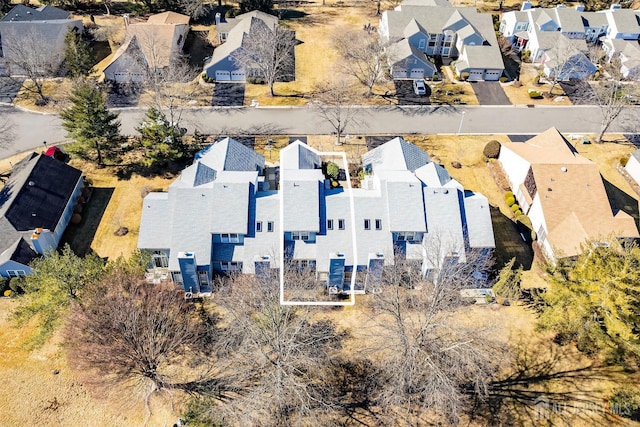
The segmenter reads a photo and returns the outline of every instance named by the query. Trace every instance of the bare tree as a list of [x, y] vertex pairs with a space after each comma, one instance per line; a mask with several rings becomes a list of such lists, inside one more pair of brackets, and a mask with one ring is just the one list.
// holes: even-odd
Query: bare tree
[[[321, 410], [329, 407], [327, 386], [323, 379], [333, 356], [340, 348], [343, 335], [337, 332], [332, 321], [313, 318], [317, 308], [281, 305], [277, 278], [238, 276], [220, 281], [216, 302], [224, 316], [222, 323], [228, 325], [217, 334], [221, 337], [218, 353], [224, 366], [222, 370], [228, 375], [236, 391], [235, 397], [224, 404], [210, 408], [207, 418], [215, 425], [221, 422], [242, 425], [284, 425], [299, 424], [317, 409]], [[295, 287], [296, 283], [290, 283], [288, 287]]]
[[12, 31], [4, 31], [3, 36], [3, 48], [5, 56], [5, 60], [9, 66], [11, 76], [24, 76], [32, 82], [32, 86], [24, 85], [25, 89], [37, 94], [40, 102], [46, 102], [46, 98], [43, 93], [43, 85], [45, 79], [56, 75], [63, 60], [63, 52], [56, 49], [43, 33], [33, 29], [22, 33], [17, 28], [11, 28]]
[[344, 30], [342, 31], [337, 31], [332, 41], [335, 48], [339, 55], [341, 60], [339, 64], [341, 71], [346, 75], [354, 77], [363, 85], [367, 88], [369, 97], [373, 94], [373, 87], [385, 79], [389, 66], [387, 50], [387, 46], [381, 39], [377, 33], [365, 33], [353, 30]]
[[235, 51], [232, 56], [237, 63], [245, 69], [247, 76], [260, 78], [264, 79], [269, 86], [271, 96], [275, 96], [274, 83], [278, 81], [289, 81], [295, 79], [295, 47], [297, 43], [294, 32], [280, 25], [271, 28], [260, 21], [253, 25], [250, 33], [245, 36], [243, 47]]
[[313, 105], [318, 112], [319, 117], [331, 125], [336, 135], [336, 146], [341, 144], [341, 137], [349, 126], [358, 123], [357, 115], [359, 111], [350, 103], [351, 97], [350, 87], [344, 79], [339, 79], [330, 83], [320, 84], [316, 90], [316, 101]]
[[190, 310], [183, 297], [183, 292], [177, 291], [172, 284], [151, 285], [138, 275], [125, 271], [114, 271], [101, 282], [85, 289], [79, 301], [73, 308], [68, 323], [67, 338], [73, 348], [73, 357], [83, 364], [85, 368], [96, 370], [103, 384], [138, 385], [145, 396], [146, 402], [154, 391], [185, 387], [186, 379], [193, 379], [196, 367], [188, 361], [202, 360], [198, 354], [200, 341], [205, 334], [201, 322]]
[[612, 124], [625, 108], [629, 106], [638, 94], [638, 83], [634, 81], [625, 81], [620, 70], [620, 62], [618, 58], [615, 58], [603, 68], [607, 77], [607, 81], [594, 82], [590, 88], [590, 93], [586, 95], [599, 107], [601, 114], [600, 129], [595, 142], [601, 142], [604, 135]]
[[437, 261], [431, 267], [436, 271], [431, 280], [424, 279], [420, 267], [407, 260], [397, 259], [394, 265], [385, 268], [382, 282], [375, 290], [370, 301], [372, 332], [369, 349], [374, 353], [368, 358], [376, 363], [382, 377], [378, 380], [379, 388], [373, 398], [376, 404], [385, 411], [390, 423], [397, 424], [401, 420], [411, 425], [425, 423], [424, 417], [429, 415], [455, 423], [471, 395], [486, 396], [488, 383], [496, 370], [496, 358], [500, 349], [491, 342], [488, 332], [489, 328], [465, 318], [467, 310], [460, 297], [460, 290], [473, 285], [471, 279], [474, 271], [486, 268], [488, 259], [482, 251], [467, 250], [466, 262], [459, 262], [452, 252], [440, 252], [450, 245], [440, 239], [434, 246], [424, 248], [428, 252], [435, 248], [430, 261]]
[[543, 65], [547, 78], [551, 84], [548, 93], [551, 94], [553, 90], [560, 81], [577, 80], [585, 80], [593, 74], [596, 70], [595, 66], [587, 55], [579, 49], [576, 41], [560, 36], [554, 48], [544, 53], [544, 57]]

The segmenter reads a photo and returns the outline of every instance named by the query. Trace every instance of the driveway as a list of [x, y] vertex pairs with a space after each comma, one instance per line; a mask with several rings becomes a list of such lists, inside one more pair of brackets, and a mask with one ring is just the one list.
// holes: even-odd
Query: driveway
[[212, 106], [244, 106], [245, 87], [245, 83], [216, 83], [214, 86]]
[[499, 82], [493, 82], [480, 81], [476, 82], [470, 82], [480, 105], [510, 105], [510, 102], [503, 90]]
[[14, 98], [16, 97], [19, 91], [22, 86], [24, 79], [15, 79], [7, 77], [0, 77], [0, 102], [5, 103], [12, 103]]
[[413, 89], [413, 80], [394, 80], [396, 96], [399, 105], [430, 105], [431, 88], [425, 82], [426, 92], [425, 96], [420, 96], [416, 95]]
[[559, 83], [565, 93], [569, 98], [574, 105], [589, 105], [593, 104], [593, 98], [594, 94], [592, 89], [588, 82], [581, 80], [575, 80], [577, 81], [563, 82]]

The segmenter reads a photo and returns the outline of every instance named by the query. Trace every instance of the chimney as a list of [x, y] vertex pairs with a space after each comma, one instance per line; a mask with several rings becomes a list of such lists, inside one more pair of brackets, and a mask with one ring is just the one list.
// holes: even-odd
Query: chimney
[[31, 242], [33, 246], [35, 251], [39, 254], [44, 254], [51, 250], [55, 250], [57, 246], [53, 234], [50, 230], [41, 228], [36, 228], [33, 232], [31, 236]]
[[524, 1], [522, 4], [521, 9], [521, 11], [523, 11], [527, 10], [532, 9], [532, 3], [528, 1]]
[[580, 12], [584, 12], [585, 8], [586, 7], [582, 4], [579, 4], [575, 6], [575, 10]]
[[221, 16], [220, 12], [217, 12], [215, 15], [215, 24], [216, 26], [220, 25], [221, 21]]
[[195, 254], [191, 252], [180, 252], [177, 256], [181, 274], [182, 274], [183, 284], [185, 292], [191, 292], [192, 294], [196, 294], [200, 293], [200, 288]]
[[610, 6], [610, 10], [617, 10], [621, 9], [621, 5], [619, 4], [613, 4]]

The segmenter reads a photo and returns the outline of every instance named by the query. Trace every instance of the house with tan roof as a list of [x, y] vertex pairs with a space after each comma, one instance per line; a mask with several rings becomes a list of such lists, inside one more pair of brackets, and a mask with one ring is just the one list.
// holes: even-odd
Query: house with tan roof
[[189, 29], [189, 17], [173, 12], [165, 12], [151, 16], [146, 22], [127, 24], [125, 41], [113, 55], [110, 61], [104, 70], [105, 80], [117, 82], [143, 82], [147, 73], [151, 70], [156, 72], [166, 68], [181, 54]]
[[608, 242], [615, 238], [640, 238], [635, 221], [630, 215], [620, 210], [614, 210], [610, 205], [603, 181], [596, 164], [578, 153], [573, 145], [555, 128], [551, 128], [525, 142], [514, 142], [502, 143], [499, 160], [507, 176], [511, 188], [522, 210], [530, 219], [539, 244], [552, 259], [579, 255], [587, 242]]

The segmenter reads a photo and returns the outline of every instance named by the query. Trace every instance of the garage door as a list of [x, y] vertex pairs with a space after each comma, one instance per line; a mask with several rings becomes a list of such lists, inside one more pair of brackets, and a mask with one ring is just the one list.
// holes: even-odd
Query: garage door
[[215, 75], [215, 80], [218, 81], [227, 81], [231, 80], [230, 73], [229, 71], [216, 70]]
[[245, 78], [245, 73], [242, 71], [232, 71], [231, 74], [231, 80], [234, 81], [245, 81], [246, 77]]
[[405, 69], [394, 69], [393, 72], [392, 77], [395, 78], [406, 78], [407, 76], [407, 70]]
[[144, 78], [144, 74], [140, 73], [118, 72], [114, 74], [114, 80], [117, 82], [142, 82]]
[[415, 69], [411, 69], [410, 76], [410, 78], [415, 79], [423, 79], [424, 77], [424, 69], [420, 68], [413, 68]]
[[487, 71], [486, 70], [484, 79], [487, 81], [495, 81], [499, 80], [499, 79], [502, 74], [502, 72], [500, 71]]
[[476, 81], [481, 80], [483, 80], [484, 76], [483, 70], [471, 70], [469, 74], [469, 76], [468, 80]]

